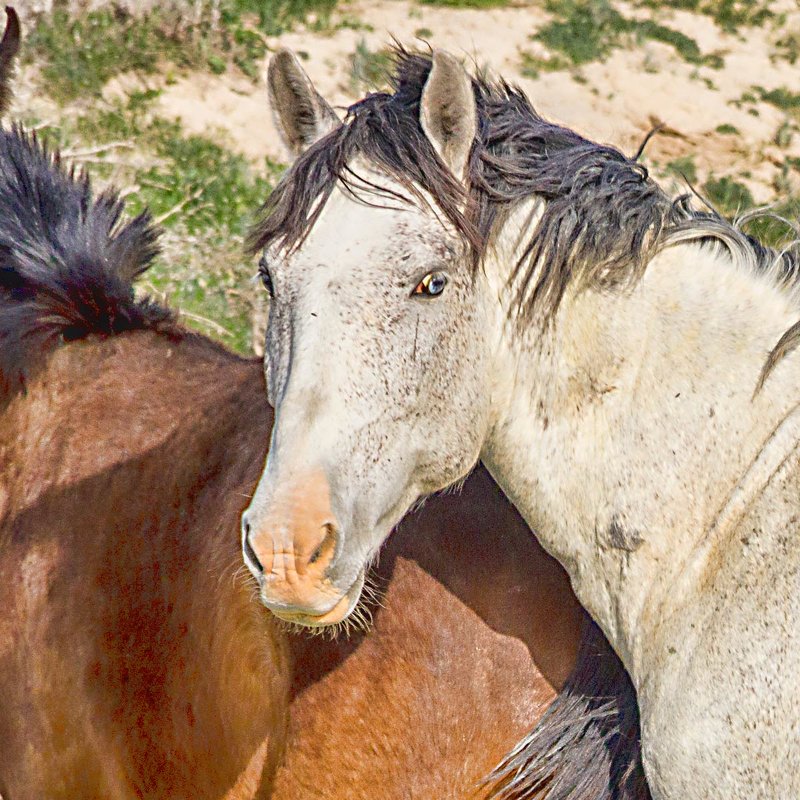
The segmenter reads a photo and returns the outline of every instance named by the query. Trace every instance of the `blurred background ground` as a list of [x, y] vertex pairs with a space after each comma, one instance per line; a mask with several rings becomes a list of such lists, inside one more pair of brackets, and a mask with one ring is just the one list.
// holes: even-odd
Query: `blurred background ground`
[[[664, 127], [648, 146], [643, 162], [674, 191], [686, 191], [687, 181], [727, 215], [769, 202], [794, 220], [800, 219], [800, 9], [797, 0], [676, 0], [667, 4], [650, 0], [187, 0], [176, 2], [68, 2], [34, 0], [16, 3], [26, 32], [12, 115], [79, 165], [86, 167], [100, 186], [112, 183], [124, 193], [133, 212], [148, 205], [166, 229], [164, 254], [143, 287], [181, 310], [187, 322], [244, 353], [260, 350], [264, 310], [253, 262], [242, 256], [243, 235], [283, 168], [284, 155], [269, 113], [263, 75], [268, 54], [281, 44], [295, 49], [321, 92], [342, 111], [361, 94], [384, 85], [392, 36], [407, 46], [447, 48], [478, 68], [520, 84], [544, 115], [632, 154], [654, 124]], [[761, 222], [757, 234], [777, 242], [787, 231]]]

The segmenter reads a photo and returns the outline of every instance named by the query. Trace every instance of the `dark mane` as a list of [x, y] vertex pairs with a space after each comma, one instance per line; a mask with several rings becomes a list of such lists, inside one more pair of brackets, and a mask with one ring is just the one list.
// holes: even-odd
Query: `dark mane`
[[19, 128], [0, 130], [0, 398], [20, 387], [40, 357], [60, 341], [80, 339], [93, 334], [107, 336], [131, 330], [164, 326], [171, 321], [171, 314], [148, 299], [136, 300], [131, 282], [145, 271], [156, 254], [158, 233], [147, 212], [125, 223], [121, 219], [124, 203], [112, 190], [93, 198], [88, 177], [65, 168], [60, 159]]
[[343, 123], [301, 155], [266, 202], [261, 219], [252, 231], [247, 245], [252, 252], [272, 245], [292, 250], [303, 242], [337, 183], [363, 195], [364, 183], [351, 169], [352, 158], [360, 156], [395, 179], [416, 200], [426, 192], [471, 248], [473, 266], [478, 267], [504, 220], [524, 200], [535, 197], [545, 200], [540, 218], [510, 278], [517, 287], [521, 320], [539, 311], [546, 320], [555, 312], [568, 286], [610, 289], [633, 284], [659, 249], [680, 240], [722, 244], [736, 258], [743, 257], [765, 269], [780, 261], [785, 273], [797, 271], [797, 258], [787, 253], [778, 254], [745, 235], [715, 212], [694, 210], [687, 195], [672, 201], [649, 176], [646, 168], [614, 148], [593, 143], [573, 131], [542, 119], [519, 88], [475, 76], [472, 81], [478, 111], [479, 129], [471, 152], [466, 191], [440, 160], [419, 123], [421, 95], [431, 67], [431, 56], [396, 49], [392, 92], [372, 94], [350, 108]]

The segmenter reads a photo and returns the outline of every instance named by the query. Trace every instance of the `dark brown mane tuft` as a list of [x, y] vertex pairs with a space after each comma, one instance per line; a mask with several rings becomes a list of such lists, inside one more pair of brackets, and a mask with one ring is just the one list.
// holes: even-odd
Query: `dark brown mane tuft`
[[165, 326], [172, 320], [171, 314], [148, 299], [136, 300], [131, 282], [145, 271], [157, 253], [158, 231], [146, 213], [124, 223], [121, 219], [124, 204], [114, 192], [105, 192], [94, 199], [87, 176], [65, 169], [58, 158], [21, 129], [0, 131], [0, 397], [21, 387], [39, 358], [59, 341], [80, 339], [93, 334], [109, 336], [130, 330]]
[[644, 168], [615, 149], [591, 143], [573, 131], [542, 119], [521, 91], [505, 83], [493, 83], [479, 76], [472, 80], [478, 110], [479, 130], [470, 158], [467, 195], [437, 155], [419, 123], [420, 100], [431, 66], [431, 57], [397, 48], [395, 52], [396, 67], [392, 93], [371, 94], [351, 107], [343, 124], [310, 148], [297, 160], [265, 204], [261, 221], [250, 234], [248, 245], [253, 252], [273, 244], [290, 250], [302, 243], [338, 181], [349, 189], [356, 181], [349, 164], [358, 155], [396, 179], [413, 199], [425, 191], [472, 248], [473, 264], [477, 268], [506, 214], [526, 198], [539, 197], [545, 200], [543, 215], [516, 269], [520, 280], [520, 301], [522, 310], [543, 306], [554, 311], [570, 281], [579, 279], [610, 287], [627, 277], [630, 262], [643, 265], [652, 253], [671, 208], [669, 200], [650, 179]]
[[352, 191], [371, 188], [352, 172], [352, 161], [357, 155], [397, 180], [413, 201], [426, 192], [471, 248], [473, 267], [477, 268], [509, 213], [529, 198], [543, 200], [542, 213], [510, 277], [517, 288], [519, 320], [524, 324], [535, 314], [546, 321], [554, 314], [568, 287], [610, 289], [633, 285], [657, 251], [679, 240], [723, 245], [735, 257], [743, 257], [767, 270], [779, 257], [788, 271], [798, 272], [796, 256], [762, 247], [716, 213], [693, 209], [683, 196], [673, 202], [649, 176], [647, 169], [615, 148], [594, 143], [571, 130], [546, 121], [535, 110], [521, 89], [475, 76], [472, 81], [478, 112], [479, 130], [469, 159], [467, 192], [439, 159], [419, 123], [420, 100], [431, 66], [431, 56], [396, 48], [393, 92], [372, 94], [350, 107], [345, 121], [297, 159], [263, 207], [261, 221], [252, 229], [247, 248], [252, 252], [274, 245], [290, 251], [303, 242], [337, 183]]
[[[413, 198], [421, 199], [421, 190], [430, 194], [444, 214], [475, 248], [480, 247], [480, 236], [461, 211], [465, 198], [463, 188], [440, 160], [419, 122], [421, 92], [431, 67], [430, 59], [397, 48], [396, 52], [397, 68], [393, 82], [394, 93], [373, 93], [349, 108], [345, 122], [312, 146], [298, 158], [271, 195], [262, 210], [262, 219], [248, 237], [248, 251], [255, 252], [274, 243], [290, 251], [302, 243], [338, 182], [351, 191], [364, 188], [365, 183], [352, 172], [350, 162], [358, 155], [392, 175]], [[373, 187], [384, 199], [388, 193]], [[407, 199], [395, 195], [394, 200]]]
[[524, 800], [531, 797], [540, 800], [650, 800], [651, 795], [642, 769], [638, 710], [634, 688], [626, 671], [595, 624], [590, 622], [583, 638], [576, 665], [566, 684], [535, 728], [507, 757], [487, 780], [492, 800]]

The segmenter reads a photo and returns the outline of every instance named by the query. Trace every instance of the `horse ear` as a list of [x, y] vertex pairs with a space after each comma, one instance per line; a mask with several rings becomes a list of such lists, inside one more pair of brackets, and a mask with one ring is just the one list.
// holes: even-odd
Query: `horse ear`
[[423, 130], [444, 162], [459, 179], [464, 178], [470, 151], [477, 131], [477, 106], [470, 78], [458, 60], [452, 55], [444, 51], [433, 51], [432, 68], [422, 93], [420, 119]]
[[281, 49], [270, 60], [267, 79], [270, 103], [277, 126], [285, 144], [293, 157], [297, 157], [312, 144], [338, 125], [340, 121], [331, 107], [317, 92], [295, 55], [289, 49]]
[[7, 6], [5, 9], [7, 17], [6, 26], [0, 44], [0, 114], [5, 113], [10, 102], [12, 94], [10, 83], [13, 75], [13, 63], [19, 49], [20, 39], [20, 26], [18, 17], [13, 7]]

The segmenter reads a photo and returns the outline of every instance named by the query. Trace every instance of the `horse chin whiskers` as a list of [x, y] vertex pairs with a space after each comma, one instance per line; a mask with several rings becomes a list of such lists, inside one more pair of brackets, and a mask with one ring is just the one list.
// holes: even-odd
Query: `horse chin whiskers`
[[292, 634], [319, 637], [328, 640], [334, 640], [341, 635], [348, 636], [369, 633], [373, 625], [375, 607], [384, 607], [382, 601], [384, 590], [380, 585], [380, 579], [374, 574], [366, 572], [359, 598], [354, 608], [346, 618], [338, 622], [329, 625], [309, 626], [276, 617], [281, 628]]
[[[372, 571], [368, 571], [365, 575], [364, 583], [358, 605], [377, 606], [384, 609], [383, 599], [386, 589], [385, 580]], [[371, 614], [371, 607], [368, 609]]]
[[318, 637], [328, 640], [333, 640], [338, 638], [340, 634], [348, 636], [359, 633], [368, 633], [372, 625], [372, 615], [370, 610], [362, 606], [360, 599], [359, 602], [347, 618], [336, 623], [328, 625], [312, 626], [307, 626], [296, 622], [292, 622], [276, 617], [281, 628], [291, 634]]

